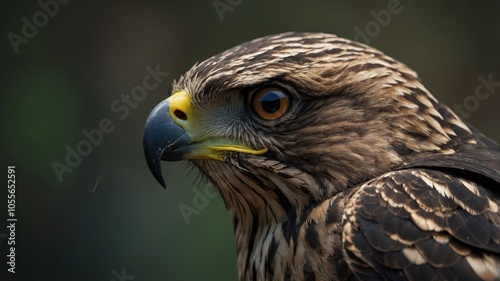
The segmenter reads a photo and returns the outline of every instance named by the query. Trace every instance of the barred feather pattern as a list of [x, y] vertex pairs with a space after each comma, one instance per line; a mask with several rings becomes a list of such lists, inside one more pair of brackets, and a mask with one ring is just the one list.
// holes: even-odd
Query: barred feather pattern
[[[446, 106], [440, 103], [420, 82], [415, 72], [403, 64], [368, 46], [332, 35], [317, 33], [285, 33], [261, 38], [239, 45], [194, 66], [173, 85], [174, 91], [186, 91], [191, 97], [193, 111], [200, 123], [196, 128], [203, 138], [230, 138], [248, 146], [269, 148], [265, 155], [251, 155], [233, 152], [224, 153], [224, 161], [195, 159], [191, 161], [217, 188], [234, 220], [240, 280], [445, 280], [500, 280], [500, 150], [498, 145], [464, 122]], [[248, 107], [248, 95], [263, 85], [276, 85], [288, 91], [293, 100], [293, 105], [287, 114], [278, 121], [266, 122], [257, 119]]]

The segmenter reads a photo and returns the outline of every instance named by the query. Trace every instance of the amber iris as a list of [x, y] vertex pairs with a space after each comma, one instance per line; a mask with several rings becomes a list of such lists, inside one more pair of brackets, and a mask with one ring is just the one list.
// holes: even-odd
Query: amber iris
[[279, 118], [284, 115], [287, 111], [289, 107], [290, 103], [290, 99], [288, 95], [281, 89], [273, 87], [262, 89], [256, 92], [252, 96], [251, 103], [254, 111], [258, 116], [266, 120], [274, 120]]

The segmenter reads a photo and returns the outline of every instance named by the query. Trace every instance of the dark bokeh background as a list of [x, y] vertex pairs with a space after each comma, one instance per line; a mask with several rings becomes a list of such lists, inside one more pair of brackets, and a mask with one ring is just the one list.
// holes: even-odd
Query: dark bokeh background
[[[7, 274], [7, 241], [2, 233], [6, 233], [7, 203], [6, 179], [0, 186], [0, 280], [121, 280], [112, 273], [122, 274], [122, 268], [131, 280], [172, 280], [237, 280], [237, 270], [231, 219], [219, 198], [211, 199], [187, 224], [179, 210], [180, 203], [195, 208], [193, 187], [204, 192], [205, 185], [196, 180], [197, 171], [190, 171], [181, 163], [163, 165], [169, 188], [166, 192], [156, 183], [146, 167], [142, 151], [142, 131], [144, 122], [151, 109], [169, 94], [170, 84], [193, 64], [237, 44], [260, 36], [287, 31], [319, 31], [354, 39], [356, 26], [363, 30], [375, 17], [369, 12], [387, 9], [388, 1], [373, 1], [364, 4], [344, 1], [257, 1], [240, 0], [200, 1], [84, 1], [72, 0], [60, 8], [27, 44], [20, 44], [16, 55], [7, 35], [11, 32], [22, 36], [23, 16], [31, 20], [42, 7], [35, 1], [3, 1], [0, 13], [2, 39], [0, 45], [0, 120], [2, 136], [0, 140], [0, 170], [7, 174], [7, 165], [16, 165], [17, 179], [16, 275]], [[379, 30], [372, 29], [369, 44], [402, 61], [418, 72], [424, 83], [435, 96], [449, 105], [463, 104], [466, 97], [473, 96], [480, 75], [500, 82], [500, 1], [451, 1], [441, 2], [400, 0], [401, 11]], [[85, 137], [81, 131], [97, 129], [103, 118], [109, 118], [115, 127], [114, 131], [104, 135], [101, 143], [92, 147], [91, 153], [59, 181], [52, 167], [54, 161], [64, 164], [68, 146], [74, 149]], [[129, 94], [135, 86], [141, 85], [148, 65], [154, 68], [159, 64], [160, 69], [171, 74], [132, 109], [126, 118], [111, 109], [111, 104], [123, 94]], [[482, 101], [466, 120], [498, 142], [500, 138], [500, 87], [496, 87], [487, 100]], [[237, 4], [220, 17], [213, 4], [220, 6]]]

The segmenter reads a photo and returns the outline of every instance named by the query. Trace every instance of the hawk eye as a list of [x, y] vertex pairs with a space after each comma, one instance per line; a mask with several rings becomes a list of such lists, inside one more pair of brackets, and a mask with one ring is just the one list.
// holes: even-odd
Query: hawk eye
[[284, 115], [289, 107], [290, 103], [290, 99], [288, 95], [282, 89], [274, 87], [267, 87], [269, 88], [264, 88], [254, 93], [251, 98], [251, 105], [255, 113], [262, 118], [266, 120], [274, 120], [279, 118]]

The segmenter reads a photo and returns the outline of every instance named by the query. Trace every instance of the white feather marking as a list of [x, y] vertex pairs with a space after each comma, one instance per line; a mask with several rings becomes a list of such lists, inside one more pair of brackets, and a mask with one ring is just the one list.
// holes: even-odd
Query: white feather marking
[[495, 202], [491, 201], [493, 200], [488, 199], [488, 203], [489, 205], [488, 210], [489, 208], [490, 212], [494, 213], [498, 213], [499, 211], [499, 205]]
[[459, 179], [462, 184], [470, 191], [474, 194], [474, 195], [479, 196], [481, 197], [480, 192], [477, 188], [477, 187], [471, 184], [467, 181], [460, 179]]
[[427, 231], [442, 231], [445, 229], [430, 219], [425, 218], [421, 216], [416, 212], [413, 210], [411, 213], [411, 217], [414, 223], [420, 228]]
[[484, 280], [492, 281], [499, 277], [500, 277], [500, 264], [490, 257], [483, 255], [483, 259], [475, 256], [469, 255], [465, 258], [471, 267], [478, 276]]
[[449, 121], [449, 123], [456, 126], [461, 128], [470, 133], [472, 133], [468, 126], [456, 117], [456, 115], [452, 112], [456, 118], [451, 118]]
[[438, 234], [434, 235], [433, 236], [433, 237], [436, 241], [437, 242], [441, 244], [448, 244], [448, 243], [450, 240], [450, 236], [446, 235]]
[[411, 262], [417, 265], [420, 265], [425, 263], [425, 260], [415, 248], [404, 248], [402, 251], [406, 258]]

